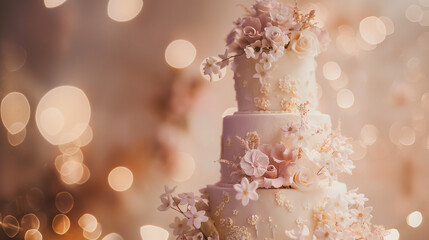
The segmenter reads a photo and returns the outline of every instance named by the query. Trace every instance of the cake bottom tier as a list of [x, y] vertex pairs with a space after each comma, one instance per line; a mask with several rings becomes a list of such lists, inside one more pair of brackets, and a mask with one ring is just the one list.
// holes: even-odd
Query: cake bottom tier
[[310, 236], [312, 236], [315, 226], [313, 219], [313, 213], [314, 209], [323, 205], [327, 196], [336, 197], [338, 194], [347, 192], [345, 183], [334, 182], [333, 186], [316, 189], [318, 190], [304, 192], [293, 189], [258, 189], [257, 192], [260, 198], [256, 201], [250, 201], [247, 206], [242, 206], [241, 201], [235, 199], [236, 192], [231, 185], [214, 185], [208, 186], [210, 213], [210, 217], [214, 222], [220, 236], [220, 240], [257, 240], [280, 239], [286, 239], [285, 230], [291, 230], [296, 228], [299, 224], [303, 223], [307, 225], [310, 231]]

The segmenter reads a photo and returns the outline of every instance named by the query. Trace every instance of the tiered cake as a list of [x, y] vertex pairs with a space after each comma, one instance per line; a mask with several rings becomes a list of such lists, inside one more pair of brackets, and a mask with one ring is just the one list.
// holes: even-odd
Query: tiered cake
[[172, 226], [179, 240], [196, 234], [205, 239], [223, 239], [227, 240], [258, 239], [381, 239], [384, 231], [382, 227], [370, 225], [372, 207], [365, 207], [366, 198], [354, 190], [347, 192], [346, 185], [337, 181], [338, 173], [350, 173], [354, 166], [349, 157], [352, 151], [349, 139], [342, 136], [339, 130], [331, 130], [331, 117], [316, 110], [318, 103], [315, 75], [316, 64], [315, 58], [326, 46], [329, 39], [328, 34], [313, 23], [314, 13], [302, 14], [296, 6], [285, 6], [273, 0], [258, 0], [252, 9], [246, 9], [247, 15], [238, 19], [227, 40], [228, 50], [223, 56], [208, 58], [204, 65], [205, 73], [212, 78], [216, 75], [221, 75], [221, 69], [231, 63], [233, 67], [238, 111], [231, 116], [225, 117], [223, 121], [220, 182], [202, 191], [203, 197], [196, 197], [191, 193], [179, 194], [176, 198], [168, 188], [162, 198], [161, 210], [172, 208], [184, 214], [184, 219], [177, 218]]

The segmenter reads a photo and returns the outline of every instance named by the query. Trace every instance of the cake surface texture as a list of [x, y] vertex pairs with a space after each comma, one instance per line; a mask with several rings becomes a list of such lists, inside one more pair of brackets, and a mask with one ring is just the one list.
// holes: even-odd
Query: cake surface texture
[[166, 188], [162, 196], [160, 210], [172, 209], [183, 214], [184, 218], [177, 218], [171, 226], [177, 239], [246, 240], [298, 239], [302, 240], [383, 239], [385, 232], [384, 227], [371, 224], [372, 208], [365, 205], [367, 198], [356, 190], [348, 190], [345, 184], [338, 181], [338, 175], [345, 173], [350, 175], [355, 167], [350, 157], [353, 152], [350, 139], [342, 136], [340, 128], [332, 129], [330, 116], [318, 111], [318, 87], [315, 74], [317, 65], [314, 58], [327, 48], [330, 36], [314, 22], [315, 12], [302, 13], [297, 6], [288, 6], [274, 0], [257, 0], [252, 8], [245, 7], [245, 15], [234, 22], [234, 27], [227, 38], [227, 49], [224, 54], [207, 58], [203, 64], [204, 73], [212, 79], [222, 76], [222, 69], [229, 65], [233, 68], [238, 111], [232, 115], [224, 117], [221, 139], [221, 155], [219, 161], [221, 168], [221, 181], [200, 190], [201, 196], [188, 193], [173, 195], [175, 189]]

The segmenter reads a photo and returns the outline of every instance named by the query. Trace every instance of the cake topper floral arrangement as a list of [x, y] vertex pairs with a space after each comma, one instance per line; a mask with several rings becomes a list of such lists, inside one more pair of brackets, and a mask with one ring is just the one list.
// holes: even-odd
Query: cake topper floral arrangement
[[311, 56], [316, 56], [322, 51], [326, 49], [330, 41], [328, 32], [318, 27], [314, 21], [315, 15], [315, 11], [313, 10], [306, 14], [302, 14], [295, 1], [295, 6], [286, 6], [274, 0], [257, 0], [252, 9], [244, 7], [247, 14], [234, 22], [234, 27], [227, 37], [226, 42], [227, 48], [224, 54], [207, 58], [203, 64], [204, 74], [210, 76], [210, 81], [216, 75], [222, 78], [222, 69], [229, 65], [231, 59], [243, 55], [248, 59], [252, 59], [256, 62], [255, 67], [256, 73], [253, 77], [259, 79], [262, 85], [269, 74], [270, 70], [275, 62], [289, 51], [295, 54], [300, 58]]

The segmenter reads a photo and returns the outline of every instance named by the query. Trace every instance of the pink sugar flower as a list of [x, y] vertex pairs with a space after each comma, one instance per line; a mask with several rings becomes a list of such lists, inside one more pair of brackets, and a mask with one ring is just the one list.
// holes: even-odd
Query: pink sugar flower
[[251, 176], [260, 177], [264, 175], [266, 171], [269, 164], [269, 157], [258, 149], [253, 149], [251, 150], [246, 152], [246, 153], [243, 157], [240, 162], [240, 166], [243, 171], [244, 171], [246, 175]]

